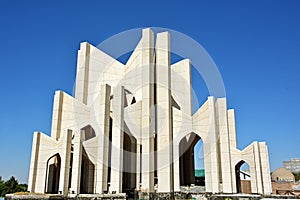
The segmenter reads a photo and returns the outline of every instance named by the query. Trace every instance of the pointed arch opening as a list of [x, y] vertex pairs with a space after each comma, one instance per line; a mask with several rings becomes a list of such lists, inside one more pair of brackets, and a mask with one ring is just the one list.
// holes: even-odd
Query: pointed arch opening
[[83, 194], [89, 194], [94, 193], [94, 181], [95, 171], [95, 167], [94, 163], [90, 160], [86, 152], [83, 147], [82, 160], [81, 165], [81, 169], [80, 188], [80, 193]]
[[47, 172], [46, 170], [45, 190], [45, 193], [58, 194], [59, 188], [60, 171], [61, 167], [61, 158], [59, 154], [57, 153], [49, 158], [47, 161], [46, 168]]
[[125, 123], [125, 128], [123, 142], [123, 163], [122, 184], [122, 192], [126, 193], [129, 197], [133, 197], [134, 193], [134, 191], [136, 188], [136, 165], [137, 161], [136, 159], [137, 153], [136, 155], [137, 149], [137, 142], [136, 138], [132, 135], [131, 134], [128, 128]]
[[250, 170], [250, 166], [243, 160], [236, 164], [235, 169], [236, 181], [236, 185], [237, 193], [251, 194], [252, 193], [251, 188], [251, 181]]
[[201, 139], [198, 135], [194, 133], [191, 133], [182, 138], [179, 144], [179, 155], [180, 153], [179, 162], [180, 182], [180, 186], [190, 186], [192, 185], [205, 186], [205, 182], [204, 169], [203, 159], [201, 160], [199, 156], [200, 151], [203, 151], [202, 144], [203, 144]]
[[[80, 177], [80, 193], [83, 194], [89, 194], [94, 193], [95, 185], [94, 181], [95, 177], [95, 165], [91, 160], [84, 147], [82, 147], [81, 170]], [[86, 125], [85, 127], [81, 128], [81, 137], [82, 141], [86, 141], [96, 137], [95, 131], [91, 125]]]
[[94, 130], [92, 126], [90, 125], [88, 125], [82, 128], [81, 129], [81, 137], [83, 141], [85, 141], [93, 138], [96, 137], [95, 131]]

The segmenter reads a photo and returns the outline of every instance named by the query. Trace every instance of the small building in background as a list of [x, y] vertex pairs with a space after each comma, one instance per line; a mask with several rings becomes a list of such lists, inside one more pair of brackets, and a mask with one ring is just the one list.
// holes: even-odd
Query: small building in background
[[272, 193], [275, 194], [294, 194], [297, 189], [299, 185], [299, 183], [295, 183], [295, 179], [294, 175], [290, 171], [283, 167], [281, 167], [272, 172], [271, 176], [272, 184]]
[[283, 161], [283, 166], [288, 170], [291, 172], [300, 172], [300, 159], [298, 158], [293, 158], [288, 161]]
[[195, 185], [200, 186], [205, 186], [205, 170], [203, 169], [195, 169]]
[[294, 176], [290, 171], [283, 167], [276, 169], [273, 173], [272, 171], [271, 179], [272, 181], [279, 182], [294, 182], [295, 180]]
[[245, 194], [249, 194], [253, 193], [251, 191], [251, 176], [249, 171], [247, 170], [241, 170], [239, 171], [240, 177], [240, 182], [241, 190], [240, 192]]

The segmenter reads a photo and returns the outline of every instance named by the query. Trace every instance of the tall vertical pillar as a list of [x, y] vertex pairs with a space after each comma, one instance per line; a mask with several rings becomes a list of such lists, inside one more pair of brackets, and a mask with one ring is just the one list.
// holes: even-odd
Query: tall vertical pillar
[[209, 123], [209, 128], [208, 135], [206, 139], [206, 144], [204, 144], [204, 153], [205, 151], [204, 159], [205, 175], [206, 191], [209, 192], [215, 193], [220, 192], [220, 169], [219, 171], [220, 164], [218, 156], [218, 138], [216, 126], [216, 118], [215, 101], [214, 97], [210, 96], [209, 98], [208, 96], [208, 101]]
[[123, 150], [124, 128], [124, 87], [122, 86], [116, 86], [114, 89], [113, 93], [112, 108], [113, 115], [112, 138], [112, 142], [111, 165], [111, 174], [110, 191], [115, 191], [118, 193], [122, 192], [122, 183], [123, 161]]
[[76, 194], [79, 194], [80, 192], [80, 184], [81, 172], [82, 154], [82, 148], [81, 137], [81, 133], [77, 134], [75, 134], [73, 148], [73, 156], [72, 173], [71, 184], [71, 188], [70, 190]]
[[268, 150], [267, 146], [265, 142], [259, 142], [260, 155], [261, 159], [261, 164], [262, 176], [263, 194], [271, 194], [272, 190], [271, 180], [270, 175], [270, 170], [268, 154]]
[[[103, 191], [107, 191], [108, 162], [109, 146], [109, 140], [110, 106], [110, 98], [111, 88], [108, 84], [100, 85], [100, 92], [98, 96], [97, 96], [93, 105], [93, 109], [95, 110], [95, 113], [100, 113], [96, 116], [97, 127], [98, 133], [98, 146], [97, 157], [99, 161], [96, 164], [96, 186], [95, 193], [102, 193]], [[117, 99], [120, 96], [116, 95]], [[121, 109], [119, 106], [117, 109]], [[121, 144], [124, 141], [122, 140]], [[120, 112], [118, 115], [119, 116]]]
[[230, 109], [227, 111], [228, 121], [228, 127], [230, 143], [230, 147], [234, 149], [238, 148], [237, 147], [236, 138], [236, 130], [235, 117], [235, 113], [234, 109]]
[[67, 195], [68, 193], [69, 181], [70, 163], [71, 148], [72, 136], [72, 130], [67, 130], [67, 134], [66, 134], [63, 139], [62, 137], [63, 143], [62, 142], [63, 149], [61, 153], [61, 168], [59, 184], [59, 191], [61, 191], [63, 195]]
[[142, 36], [142, 61], [141, 65], [142, 85], [142, 100], [141, 123], [141, 127], [142, 159], [142, 170], [142, 189], [149, 192], [154, 192], [154, 83], [154, 49], [154, 37], [153, 32], [149, 29], [143, 29]]
[[36, 183], [38, 167], [39, 158], [40, 142], [40, 133], [35, 131], [32, 144], [32, 150], [30, 166], [30, 170], [28, 182], [28, 190], [33, 193], [34, 192], [35, 192]]
[[230, 140], [229, 135], [227, 111], [226, 98], [220, 98], [216, 100], [217, 114], [217, 122], [219, 135], [220, 151], [220, 157], [222, 181], [222, 192], [225, 193], [233, 193], [232, 182], [231, 159], [230, 152]]
[[168, 32], [157, 33], [156, 50], [156, 92], [157, 110], [156, 114], [157, 118], [157, 160], [158, 188], [158, 192], [174, 192], [173, 175], [173, 146], [172, 139], [173, 141], [172, 120], [171, 95], [170, 93], [171, 85], [170, 53], [170, 36]]
[[136, 159], [137, 163], [136, 161], [136, 189], [139, 190], [140, 190], [141, 178], [141, 158], [140, 160], [141, 156], [140, 157], [141, 153], [141, 147], [140, 140], [137, 140]]
[[62, 126], [62, 115], [64, 107], [64, 93], [61, 91], [56, 91], [54, 97], [52, 120], [51, 135], [51, 137], [57, 140], [57, 141], [59, 140], [61, 136]]
[[[174, 138], [178, 137], [178, 134], [186, 133], [187, 129], [191, 128], [192, 101], [191, 94], [191, 68], [189, 59], [185, 59], [171, 65], [171, 88], [172, 92], [171, 92], [173, 100], [173, 104], [178, 104], [176, 109], [174, 106], [172, 109], [174, 119], [172, 119], [173, 127], [173, 134]], [[180, 155], [179, 150], [179, 141], [173, 140], [173, 145], [174, 177], [174, 191], [179, 192], [180, 190], [180, 163], [179, 159]], [[178, 119], [175, 118], [178, 117]]]
[[179, 144], [175, 144], [173, 145], [174, 153], [173, 151], [174, 159], [174, 165], [173, 163], [174, 167], [174, 191], [176, 192], [180, 192], [180, 159]]
[[261, 166], [261, 162], [259, 150], [259, 144], [256, 140], [253, 144], [254, 150], [254, 159], [256, 178], [257, 189], [257, 193], [262, 194], [263, 194], [263, 184], [261, 180], [262, 180]]
[[84, 42], [80, 44], [80, 49], [78, 52], [77, 68], [76, 77], [76, 83], [75, 98], [81, 102], [85, 104], [87, 104], [88, 90], [89, 69], [89, 62], [90, 48], [90, 44], [86, 43], [88, 42]]

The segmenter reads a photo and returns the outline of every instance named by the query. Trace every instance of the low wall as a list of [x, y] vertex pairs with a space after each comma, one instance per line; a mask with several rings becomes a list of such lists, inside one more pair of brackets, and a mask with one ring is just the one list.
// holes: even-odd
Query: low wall
[[[201, 194], [179, 193], [152, 193], [150, 194], [144, 193], [140, 199], [147, 200], [204, 200], [258, 200], [263, 199], [261, 200], [284, 199], [297, 199], [296, 197], [284, 195], [280, 195], [264, 196], [258, 195], [236, 194], [207, 194], [209, 193]], [[10, 194], [5, 196], [5, 200], [109, 200], [123, 200], [127, 199], [125, 192], [120, 194], [103, 194], [99, 195], [95, 194], [87, 195], [89, 194], [84, 194], [69, 196], [56, 195], [36, 194], [18, 195]], [[135, 198], [128, 198], [133, 200]]]
[[13, 194], [9, 194], [5, 196], [5, 200], [109, 200], [126, 200], [126, 195], [125, 193], [121, 193], [119, 194], [85, 194], [66, 196], [60, 195], [56, 195], [38, 194], [18, 195]]

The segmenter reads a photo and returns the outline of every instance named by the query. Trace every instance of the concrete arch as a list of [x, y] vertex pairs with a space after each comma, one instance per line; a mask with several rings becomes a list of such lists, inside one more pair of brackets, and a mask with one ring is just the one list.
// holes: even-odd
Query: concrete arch
[[249, 165], [250, 170], [252, 170], [250, 169], [256, 167], [250, 164], [254, 161], [248, 160], [250, 159], [244, 158], [242, 157], [241, 159], [234, 162], [233, 165], [234, 166], [235, 166], [241, 163], [242, 162], [243, 162]]
[[236, 189], [237, 193], [247, 193], [251, 194], [252, 193], [252, 189], [251, 186], [253, 183], [253, 176], [252, 179], [250, 174], [250, 183], [249, 180], [242, 180], [241, 177], [241, 166], [246, 163], [249, 167], [249, 174], [252, 171], [250, 166], [249, 163], [245, 162], [244, 160], [240, 160], [235, 166], [234, 164], [235, 169], [235, 173]]
[[[185, 138], [188, 134], [194, 134], [198, 136], [202, 141], [203, 142], [203, 146], [205, 146], [205, 142], [203, 138], [202, 139], [201, 135], [194, 131], [188, 131], [178, 134], [177, 135], [174, 139], [173, 137], [173, 143], [174, 155], [173, 159], [174, 157], [174, 163], [179, 160], [180, 154], [179, 149], [180, 141]], [[205, 155], [206, 152], [204, 152]], [[204, 150], [205, 151], [205, 147]]]
[[195, 165], [194, 152], [194, 148], [198, 141], [202, 140], [201, 139], [198, 135], [194, 133], [190, 133], [189, 137], [187, 137], [188, 135], [180, 141], [179, 146], [179, 159], [180, 185], [183, 186], [188, 186], [192, 184], [195, 184]]
[[137, 167], [137, 149], [138, 145], [137, 144], [137, 140], [134, 136], [129, 133], [124, 132], [123, 139], [123, 145], [122, 154], [123, 160], [122, 181], [122, 192], [124, 192], [128, 194], [132, 194], [134, 191], [136, 187]]
[[[55, 153], [55, 154], [51, 156], [47, 159], [46, 166], [45, 186], [44, 188], [46, 194], [47, 193], [57, 194], [59, 189], [60, 172], [61, 166], [61, 157], [59, 153]], [[51, 161], [51, 159], [54, 159], [52, 164], [49, 165], [49, 161]]]
[[[257, 178], [255, 160], [253, 145], [254, 144], [251, 144], [243, 150], [242, 151], [238, 150], [239, 153], [235, 160], [232, 163], [232, 172], [236, 172], [236, 171], [235, 167], [242, 162], [244, 162], [248, 164], [249, 166], [249, 171], [251, 178], [251, 193], [258, 193], [257, 186]], [[236, 178], [236, 173], [232, 173], [233, 187], [233, 191], [238, 192], [237, 189], [237, 185], [236, 181], [237, 177]]]
[[96, 137], [96, 133], [93, 127], [89, 124], [88, 124], [84, 126], [80, 129], [80, 131], [81, 137], [83, 141], [86, 141], [91, 139], [95, 137]]
[[[195, 136], [193, 137], [198, 137], [198, 139], [196, 143], [200, 140], [202, 140], [204, 146], [204, 142], [200, 135], [195, 132], [191, 131], [187, 132], [188, 131], [184, 132], [179, 134], [178, 133], [176, 139], [175, 137], [173, 141], [174, 157], [174, 191], [180, 191], [180, 186], [182, 183], [182, 175], [181, 170], [182, 166], [182, 162], [180, 158], [181, 156], [180, 146], [180, 142], [189, 134], [191, 134]], [[194, 170], [192, 170], [192, 175], [194, 172]], [[205, 168], [205, 163], [204, 166]], [[194, 179], [194, 176], [193, 177]]]
[[95, 163], [92, 162], [86, 152], [84, 148], [82, 150], [81, 166], [80, 171], [81, 169], [80, 178], [80, 193], [82, 193], [89, 194], [94, 192], [95, 182]]
[[[40, 133], [35, 133], [32, 145], [32, 155], [28, 188], [33, 192], [45, 193], [46, 166], [54, 162], [46, 160], [54, 153], [59, 152], [61, 157], [61, 163], [59, 189], [63, 195], [67, 195], [70, 191], [75, 194], [83, 192], [102, 193], [106, 191], [114, 191], [118, 193], [135, 188], [149, 195], [153, 192], [166, 193], [180, 192], [180, 160], [181, 152], [190, 151], [187, 156], [191, 156], [192, 147], [197, 142], [195, 138], [201, 138], [203, 143], [205, 175], [205, 191], [211, 193], [233, 193], [236, 187], [234, 170], [237, 164], [242, 160], [250, 164], [253, 180], [252, 193], [269, 194], [271, 190], [267, 147], [265, 143], [254, 142], [242, 151], [236, 149], [236, 131], [235, 118], [233, 110], [228, 110], [226, 99], [210, 96], [194, 114], [192, 110], [191, 85], [192, 78], [191, 61], [186, 59], [171, 65], [170, 56], [170, 36], [168, 32], [154, 34], [150, 29], [143, 29], [141, 40], [125, 65], [89, 44], [85, 42], [80, 45], [77, 64], [75, 98], [61, 91], [56, 91], [54, 99], [51, 137]], [[180, 152], [180, 143], [184, 138], [188, 147]], [[90, 177], [83, 181], [88, 187], [81, 189], [81, 177]], [[189, 185], [192, 181], [183, 181]], [[81, 131], [85, 131], [83, 139]], [[126, 168], [127, 174], [122, 173]], [[95, 172], [89, 174], [90, 169]]]
[[176, 134], [176, 136], [177, 137], [173, 138], [174, 145], [179, 145], [180, 141], [189, 134], [193, 133], [194, 134], [200, 137], [203, 142], [203, 144], [205, 143], [204, 139], [201, 134], [200, 134], [196, 131], [187, 131], [180, 133]]

